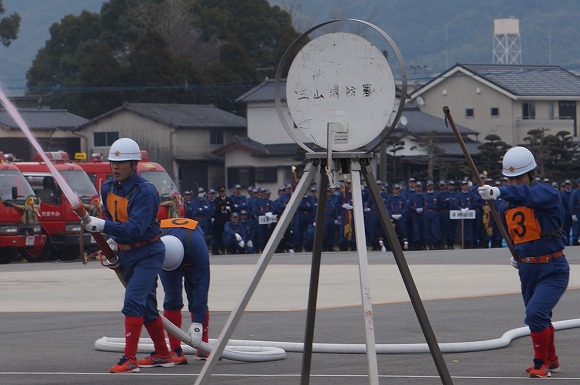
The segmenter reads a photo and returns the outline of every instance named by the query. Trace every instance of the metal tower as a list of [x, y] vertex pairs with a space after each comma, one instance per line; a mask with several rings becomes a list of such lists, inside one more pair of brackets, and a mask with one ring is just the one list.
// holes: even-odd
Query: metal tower
[[519, 27], [519, 20], [512, 17], [508, 19], [495, 19], [494, 22], [493, 58], [493, 64], [521, 64], [521, 51]]

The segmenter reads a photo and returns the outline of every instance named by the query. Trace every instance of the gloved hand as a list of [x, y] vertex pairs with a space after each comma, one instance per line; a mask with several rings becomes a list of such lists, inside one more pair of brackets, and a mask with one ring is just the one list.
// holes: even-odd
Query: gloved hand
[[577, 216], [574, 214], [572, 216], [572, 220], [575, 222], [579, 221], [578, 220]]
[[188, 330], [188, 334], [192, 337], [192, 342], [195, 347], [197, 347], [201, 344], [202, 340], [203, 330], [203, 325], [200, 323], [193, 322]]
[[112, 251], [116, 252], [118, 250], [118, 246], [116, 241], [111, 238], [110, 237], [107, 241], [107, 243], [111, 249]]
[[398, 220], [403, 216], [400, 214], [393, 214], [391, 217], [396, 220]]
[[473, 187], [473, 182], [472, 181], [468, 181], [468, 186], [469, 188]]
[[510, 260], [511, 265], [516, 269], [518, 269], [519, 268], [518, 263], [518, 261], [512, 256]]
[[353, 206], [347, 203], [346, 203], [342, 205], [343, 208], [348, 210], [352, 210], [353, 208]]
[[369, 212], [372, 210], [369, 208], [364, 208], [364, 212]]
[[478, 188], [478, 191], [483, 200], [493, 200], [497, 199], [500, 195], [500, 191], [499, 188], [490, 186], [488, 185], [483, 185]]
[[271, 219], [273, 217], [273, 213], [271, 212], [266, 212], [265, 215], [268, 219]]
[[105, 220], [96, 217], [90, 216], [90, 221], [85, 225], [85, 229], [90, 232], [103, 232], [105, 224]]
[[460, 210], [462, 214], [466, 214], [469, 210], [469, 208], [461, 208]]
[[249, 248], [253, 248], [253, 241], [251, 240], [250, 239], [247, 243], [247, 247]]
[[416, 211], [419, 215], [420, 214], [423, 212], [423, 208], [420, 207], [416, 209]]
[[211, 224], [213, 225], [215, 221], [215, 218], [211, 218]]
[[246, 243], [242, 240], [238, 242], [238, 244], [240, 248], [244, 248], [245, 244]]
[[336, 219], [334, 222], [335, 225], [340, 225], [340, 220]]
[[242, 241], [242, 237], [237, 233], [235, 233], [235, 237], [238, 242], [241, 241]]

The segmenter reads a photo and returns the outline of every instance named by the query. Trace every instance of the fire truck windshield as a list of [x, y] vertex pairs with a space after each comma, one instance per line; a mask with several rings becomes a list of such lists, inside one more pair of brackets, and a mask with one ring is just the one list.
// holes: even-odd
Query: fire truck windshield
[[91, 198], [99, 194], [98, 193], [95, 187], [86, 173], [82, 170], [64, 170], [59, 172], [71, 188], [79, 198], [87, 197]]
[[13, 199], [12, 191], [13, 187], [16, 187], [17, 198], [27, 198], [28, 196], [35, 195], [33, 190], [20, 171], [14, 170], [2, 170], [0, 173], [0, 196], [1, 200], [6, 201]]
[[159, 193], [162, 201], [171, 197], [174, 193], [178, 193], [177, 187], [175, 185], [172, 179], [167, 172], [163, 171], [141, 171], [140, 175], [154, 185]]

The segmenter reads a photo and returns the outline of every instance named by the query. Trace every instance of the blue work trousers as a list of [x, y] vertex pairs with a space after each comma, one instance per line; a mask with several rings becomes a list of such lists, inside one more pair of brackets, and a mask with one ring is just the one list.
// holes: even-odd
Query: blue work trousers
[[119, 251], [119, 258], [124, 279], [127, 284], [122, 312], [126, 316], [140, 316], [144, 317], [144, 323], [152, 322], [158, 318], [157, 301], [156, 297], [157, 279], [158, 275], [161, 271], [165, 255], [165, 244], [160, 240], [155, 242], [135, 249], [124, 251]]
[[539, 332], [543, 330], [551, 324], [552, 311], [568, 287], [570, 268], [565, 256], [561, 256], [543, 264], [519, 263], [519, 273], [521, 284], [522, 295], [526, 309], [525, 324], [528, 325], [532, 332]]

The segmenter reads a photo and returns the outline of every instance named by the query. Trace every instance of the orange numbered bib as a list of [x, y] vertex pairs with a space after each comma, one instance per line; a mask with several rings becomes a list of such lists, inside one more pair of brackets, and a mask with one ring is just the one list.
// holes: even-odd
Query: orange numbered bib
[[541, 235], [541, 228], [534, 214], [534, 210], [527, 207], [520, 207], [506, 210], [505, 216], [509, 232], [514, 244], [518, 244], [532, 241], [540, 239]]
[[160, 220], [160, 228], [183, 228], [193, 230], [195, 229], [198, 223], [197, 221], [187, 218], [171, 218], [167, 219]]

